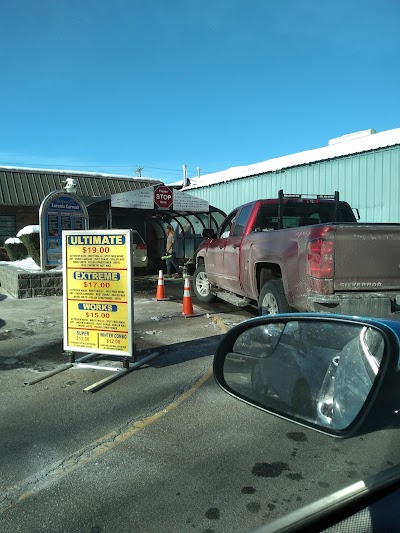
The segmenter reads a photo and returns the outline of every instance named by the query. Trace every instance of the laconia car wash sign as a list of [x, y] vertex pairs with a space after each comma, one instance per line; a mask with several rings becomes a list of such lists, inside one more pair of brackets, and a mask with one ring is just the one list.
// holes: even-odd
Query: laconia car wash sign
[[64, 296], [64, 350], [128, 356], [133, 356], [133, 292], [132, 271], [132, 235], [130, 230], [103, 230], [91, 231], [62, 231], [63, 246]]
[[75, 194], [64, 191], [56, 191], [49, 194], [43, 201], [39, 209], [40, 233], [41, 267], [42, 271], [62, 264], [62, 245], [61, 236], [63, 230], [86, 230], [88, 227], [89, 216], [86, 207], [80, 198]]

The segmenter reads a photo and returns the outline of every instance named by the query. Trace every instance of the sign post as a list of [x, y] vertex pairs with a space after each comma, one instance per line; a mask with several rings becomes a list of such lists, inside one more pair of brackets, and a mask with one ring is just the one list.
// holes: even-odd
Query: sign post
[[[105, 378], [83, 389], [84, 392], [94, 392], [109, 383], [132, 371], [158, 356], [158, 351], [135, 361], [135, 352], [133, 324], [133, 284], [132, 261], [132, 230], [62, 231], [63, 284], [64, 332], [64, 349], [70, 353], [72, 361], [24, 384], [32, 385], [73, 367], [88, 368], [110, 371], [115, 374]], [[101, 354], [106, 354], [123, 357], [122, 369], [112, 366], [101, 366], [89, 361]], [[73, 352], [83, 352], [87, 354], [76, 360]], [[134, 359], [133, 364], [129, 365], [129, 357]]]

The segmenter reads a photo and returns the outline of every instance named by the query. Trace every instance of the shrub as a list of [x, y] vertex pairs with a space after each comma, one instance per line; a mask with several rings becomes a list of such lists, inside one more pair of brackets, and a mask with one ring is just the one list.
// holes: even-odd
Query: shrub
[[5, 241], [4, 246], [9, 257], [11, 261], [16, 261], [28, 258], [28, 253], [27, 249], [23, 243], [19, 238], [10, 238]]
[[39, 233], [31, 233], [25, 234], [20, 235], [20, 239], [24, 245], [29, 255], [35, 262], [39, 266], [41, 265], [40, 256], [40, 237]]
[[6, 247], [0, 247], [0, 261], [10, 261], [10, 259], [5, 248]]

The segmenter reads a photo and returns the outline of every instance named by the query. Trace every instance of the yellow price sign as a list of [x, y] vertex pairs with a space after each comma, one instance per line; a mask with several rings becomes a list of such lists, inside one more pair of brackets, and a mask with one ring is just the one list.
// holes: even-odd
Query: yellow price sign
[[95, 351], [99, 353], [131, 356], [133, 352], [133, 316], [131, 259], [132, 239], [130, 230], [103, 230], [101, 231], [63, 231], [64, 300], [64, 349], [75, 351]]

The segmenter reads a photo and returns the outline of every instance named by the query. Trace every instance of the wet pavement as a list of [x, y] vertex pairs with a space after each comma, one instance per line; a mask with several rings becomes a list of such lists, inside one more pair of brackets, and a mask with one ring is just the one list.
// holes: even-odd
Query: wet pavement
[[[190, 340], [223, 333], [237, 323], [252, 316], [251, 312], [236, 308], [222, 301], [211, 304], [203, 304], [197, 301], [191, 289], [193, 309], [196, 316], [186, 317], [182, 315], [184, 279], [165, 279], [164, 284], [164, 292], [168, 300], [159, 302], [155, 299], [157, 290], [158, 276], [143, 276], [135, 279], [134, 290], [134, 337], [138, 357], [145, 356], [153, 350], [162, 350], [176, 344], [177, 339]], [[48, 371], [69, 360], [63, 352], [63, 297], [54, 296], [25, 299], [15, 299], [0, 287], [0, 371], [26, 367], [39, 372]]]

